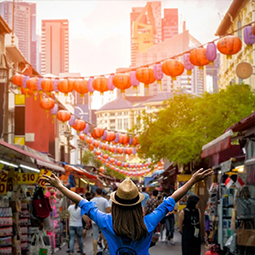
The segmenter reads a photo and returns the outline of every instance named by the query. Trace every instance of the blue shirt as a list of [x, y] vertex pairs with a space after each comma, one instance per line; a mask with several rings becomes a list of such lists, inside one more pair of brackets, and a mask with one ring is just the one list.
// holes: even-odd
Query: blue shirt
[[[79, 202], [79, 206], [81, 209], [81, 215], [87, 214], [91, 220], [95, 221], [103, 233], [108, 243], [110, 255], [115, 255], [118, 248], [117, 241], [119, 237], [115, 233], [113, 229], [112, 218], [111, 214], [107, 214], [100, 211], [98, 209], [95, 202], [88, 202], [84, 199]], [[145, 237], [133, 243], [132, 247], [134, 247], [138, 255], [149, 255], [149, 248], [153, 233], [154, 230], [160, 221], [168, 212], [173, 210], [175, 206], [175, 202], [173, 198], [167, 197], [151, 214], [144, 216], [144, 222], [147, 228], [149, 234]]]
[[146, 197], [142, 200], [141, 204], [144, 208], [146, 204], [146, 202], [149, 198], [149, 194], [145, 193], [147, 192], [142, 192], [142, 194]]

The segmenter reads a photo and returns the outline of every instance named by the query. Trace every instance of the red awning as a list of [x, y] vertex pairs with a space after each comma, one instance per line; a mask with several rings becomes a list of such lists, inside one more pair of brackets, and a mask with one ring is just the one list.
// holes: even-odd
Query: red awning
[[211, 156], [227, 149], [231, 147], [231, 136], [233, 135], [233, 131], [231, 130], [230, 130], [225, 133], [207, 144], [202, 147], [202, 153], [201, 158], [205, 158]]
[[94, 175], [79, 167], [77, 167], [65, 164], [67, 165], [64, 166], [66, 174], [67, 175], [71, 174], [79, 178], [82, 177], [86, 176], [88, 179], [97, 180], [97, 177]]

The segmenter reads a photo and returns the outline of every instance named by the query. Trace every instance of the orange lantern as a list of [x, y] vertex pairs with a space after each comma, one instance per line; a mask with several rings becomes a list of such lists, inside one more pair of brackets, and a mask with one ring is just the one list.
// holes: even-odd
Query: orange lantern
[[101, 155], [101, 151], [100, 150], [96, 150], [98, 151], [95, 151], [95, 153], [97, 156]]
[[53, 80], [48, 78], [44, 78], [41, 82], [41, 85], [42, 89], [45, 93], [49, 95], [53, 90], [53, 82], [54, 82]]
[[26, 85], [28, 89], [32, 90], [34, 94], [36, 93], [38, 88], [37, 86], [39, 78], [37, 77], [33, 77], [31, 78], [26, 81]]
[[108, 91], [108, 87], [107, 85], [108, 79], [106, 77], [102, 76], [99, 77], [95, 79], [94, 80], [92, 84], [93, 88], [97, 91], [99, 91], [102, 96], [104, 92]]
[[101, 144], [101, 148], [102, 150], [106, 150], [107, 148], [107, 144], [103, 144], [105, 143]]
[[139, 144], [139, 136], [135, 136], [134, 138], [133, 136], [133, 144], [135, 145]]
[[40, 105], [44, 110], [45, 108], [46, 112], [50, 112], [48, 111], [50, 110], [54, 107], [55, 103], [53, 99], [49, 98], [43, 98], [40, 103]]
[[102, 128], [96, 127], [95, 129], [94, 127], [93, 133], [96, 138], [99, 138], [103, 136], [104, 134], [104, 129]]
[[74, 81], [73, 84], [74, 90], [79, 93], [80, 93], [80, 96], [83, 97], [84, 97], [84, 94], [88, 93], [88, 81], [84, 79], [78, 79]]
[[122, 162], [121, 161], [117, 161], [116, 165], [117, 164], [119, 166], [123, 165], [122, 164]]
[[65, 79], [60, 79], [58, 85], [58, 90], [63, 93], [64, 93], [65, 96], [67, 96], [69, 92], [71, 92], [73, 89], [73, 80]]
[[150, 84], [156, 81], [156, 78], [154, 76], [154, 70], [151, 68], [146, 67], [142, 68], [139, 68], [136, 72], [136, 77], [138, 81], [144, 83], [144, 87], [147, 89], [147, 95], [148, 93], [149, 84]]
[[116, 153], [122, 154], [123, 152], [123, 147], [118, 147], [116, 151], [118, 152]]
[[108, 150], [113, 153], [115, 152], [116, 147], [114, 146], [109, 146]]
[[121, 93], [124, 93], [126, 89], [130, 88], [131, 87], [130, 76], [126, 74], [116, 74], [113, 78], [113, 85], [117, 88], [121, 90]]
[[129, 155], [132, 154], [133, 151], [132, 148], [126, 148], [125, 151], [125, 153]]
[[105, 159], [108, 159], [109, 155], [107, 154], [103, 154], [103, 156], [101, 156]]
[[94, 150], [94, 146], [91, 144], [89, 144], [89, 150], [92, 151]]
[[112, 163], [116, 160], [114, 158], [110, 158], [110, 162]]
[[88, 137], [87, 136], [86, 143], [91, 144], [92, 144], [93, 140], [92, 138]]
[[233, 54], [235, 54], [239, 52], [241, 50], [242, 46], [242, 42], [239, 37], [235, 36], [227, 36], [221, 39], [217, 42], [217, 49], [223, 54], [227, 55], [227, 58], [231, 58]]
[[63, 122], [64, 122], [68, 121], [71, 117], [71, 113], [69, 111], [63, 110], [61, 110], [57, 112], [57, 119]]
[[99, 172], [104, 173], [104, 167], [100, 167], [99, 170]]
[[115, 132], [107, 132], [106, 137], [106, 139], [105, 140], [110, 142], [114, 140], [116, 137], [116, 136]]
[[86, 137], [85, 134], [81, 134], [80, 133], [79, 138], [84, 141]]
[[199, 69], [203, 69], [203, 66], [209, 64], [210, 61], [206, 58], [206, 49], [202, 47], [195, 49], [190, 52], [190, 54], [189, 59], [192, 64], [196, 66], [199, 66]]
[[96, 140], [95, 140], [93, 144], [94, 146], [98, 148], [100, 144], [100, 142]]
[[171, 76], [172, 80], [176, 80], [176, 76], [181, 76], [184, 71], [184, 67], [183, 63], [174, 59], [170, 59], [165, 61], [164, 62], [162, 66], [162, 70], [166, 75]]
[[129, 136], [125, 134], [119, 134], [119, 143], [123, 144], [127, 144], [129, 141]]
[[16, 73], [18, 74], [13, 75], [12, 79], [12, 83], [20, 88], [17, 89], [20, 89], [23, 85], [23, 81], [24, 75], [20, 74]]
[[25, 87], [21, 86], [21, 93], [25, 95], [27, 97], [31, 97], [29, 96], [33, 94], [33, 91], [28, 88], [23, 88]]
[[80, 119], [76, 119], [74, 125], [72, 127], [78, 132], [79, 132], [85, 129], [86, 125], [86, 122]]

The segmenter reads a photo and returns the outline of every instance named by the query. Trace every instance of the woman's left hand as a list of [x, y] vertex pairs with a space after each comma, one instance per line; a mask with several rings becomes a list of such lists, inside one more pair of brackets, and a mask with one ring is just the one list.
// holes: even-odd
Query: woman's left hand
[[193, 174], [192, 177], [193, 182], [196, 183], [202, 180], [204, 180], [208, 178], [213, 174], [213, 170], [211, 169], [204, 170], [202, 167], [201, 169], [200, 169]]
[[58, 188], [56, 189], [60, 189], [62, 186], [62, 184], [58, 177], [56, 175], [52, 174], [51, 176], [43, 175], [43, 178], [44, 176], [46, 182], [50, 184], [52, 186]]

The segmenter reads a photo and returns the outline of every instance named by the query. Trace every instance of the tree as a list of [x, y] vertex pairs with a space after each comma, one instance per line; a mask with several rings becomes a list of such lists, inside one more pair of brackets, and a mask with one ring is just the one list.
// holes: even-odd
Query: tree
[[[156, 162], [162, 158], [166, 158], [170, 161], [179, 164], [186, 164], [190, 162], [199, 162], [200, 160], [202, 146], [223, 134], [226, 129], [243, 118], [246, 117], [254, 111], [255, 103], [255, 95], [249, 85], [232, 85], [217, 93], [206, 93], [200, 96], [195, 96], [188, 94], [181, 93], [175, 94], [166, 102], [166, 106], [161, 109], [158, 113], [147, 114], [143, 113], [141, 117], [142, 121], [142, 132], [140, 135], [140, 144], [139, 155], [143, 158], [151, 158]], [[134, 131], [138, 131], [140, 127], [135, 127]]]

